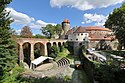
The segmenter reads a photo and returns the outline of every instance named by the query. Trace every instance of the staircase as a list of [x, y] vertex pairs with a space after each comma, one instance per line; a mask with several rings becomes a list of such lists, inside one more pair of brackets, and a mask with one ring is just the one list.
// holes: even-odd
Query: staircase
[[69, 65], [70, 63], [70, 62], [67, 58], [63, 57], [63, 58], [57, 61], [56, 64], [57, 62], [58, 67], [65, 66]]

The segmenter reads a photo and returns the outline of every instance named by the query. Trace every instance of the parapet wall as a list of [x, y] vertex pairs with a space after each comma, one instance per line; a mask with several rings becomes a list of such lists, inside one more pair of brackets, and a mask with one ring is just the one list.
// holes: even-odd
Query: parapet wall
[[[99, 41], [90, 41], [88, 47], [90, 48], [94, 48], [98, 50], [117, 50], [118, 45], [118, 41], [106, 41], [103, 40]], [[83, 42], [79, 41], [68, 41], [68, 45], [71, 46], [72, 46], [73, 50], [73, 54], [76, 55], [80, 54], [79, 53], [79, 49]]]
[[107, 49], [111, 50], [109, 49], [113, 50], [117, 50], [118, 45], [118, 41], [117, 40], [113, 41], [106, 41], [103, 40], [99, 41], [90, 41], [89, 44], [89, 48], [103, 49], [101, 50], [105, 49], [103, 50]]

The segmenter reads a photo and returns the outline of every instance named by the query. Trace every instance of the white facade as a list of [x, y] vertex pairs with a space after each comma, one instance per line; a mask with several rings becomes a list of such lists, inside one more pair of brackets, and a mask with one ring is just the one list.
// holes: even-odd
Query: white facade
[[86, 38], [84, 37], [89, 37], [89, 33], [71, 33], [73, 34], [69, 34], [68, 37], [68, 41], [82, 41]]

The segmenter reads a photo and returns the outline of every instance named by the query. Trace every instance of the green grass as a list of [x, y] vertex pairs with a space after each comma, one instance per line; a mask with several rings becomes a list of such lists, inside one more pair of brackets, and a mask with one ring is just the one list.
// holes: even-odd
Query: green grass
[[71, 63], [75, 62], [73, 61], [75, 60], [79, 60], [79, 57], [77, 56], [71, 55], [69, 51], [67, 50], [69, 49], [63, 48], [65, 49], [61, 52], [57, 54], [59, 55], [55, 58], [55, 61], [57, 61], [64, 57], [68, 59], [70, 62]]

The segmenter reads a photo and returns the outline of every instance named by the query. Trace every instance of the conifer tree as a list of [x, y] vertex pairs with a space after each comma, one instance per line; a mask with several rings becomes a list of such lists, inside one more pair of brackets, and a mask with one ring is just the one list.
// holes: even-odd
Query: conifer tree
[[9, 76], [11, 71], [14, 67], [17, 61], [16, 48], [15, 44], [12, 40], [12, 33], [10, 25], [13, 21], [11, 20], [10, 19], [8, 11], [7, 13], [5, 9], [6, 5], [10, 3], [12, 1], [10, 0], [0, 0], [0, 7], [1, 5], [0, 10], [0, 82], [4, 83], [4, 79], [8, 76]]

